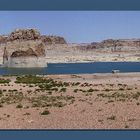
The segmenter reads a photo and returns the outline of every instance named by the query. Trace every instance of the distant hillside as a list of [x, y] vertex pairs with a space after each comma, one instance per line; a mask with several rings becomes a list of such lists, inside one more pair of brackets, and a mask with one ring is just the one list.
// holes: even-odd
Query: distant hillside
[[102, 40], [104, 41], [94, 44], [96, 43], [91, 43], [91, 45], [101, 47], [114, 47], [117, 46], [115, 47], [119, 46], [123, 46], [121, 47], [127, 46], [131, 46], [136, 47], [140, 46], [140, 39], [120, 39], [116, 40], [112, 39], [108, 39], [106, 40]]

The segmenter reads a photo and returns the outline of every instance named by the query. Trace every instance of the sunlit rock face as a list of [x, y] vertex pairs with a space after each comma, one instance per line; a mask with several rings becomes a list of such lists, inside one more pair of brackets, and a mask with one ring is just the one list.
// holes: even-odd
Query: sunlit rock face
[[46, 67], [47, 63], [45, 60], [46, 54], [46, 48], [50, 45], [60, 44], [59, 45], [67, 44], [67, 43], [63, 37], [57, 36], [41, 35], [39, 31], [35, 29], [17, 29], [8, 35], [0, 35], [0, 64], [3, 63], [3, 66], [10, 67]]
[[15, 31], [11, 33], [7, 39], [7, 41], [22, 40], [35, 40], [40, 38], [40, 32], [35, 29], [16, 29]]
[[8, 52], [6, 48], [4, 48], [3, 63], [4, 66], [9, 67], [46, 67], [47, 65], [47, 63], [45, 61], [45, 50], [42, 48], [38, 48], [40, 47], [36, 48], [34, 51], [32, 48], [28, 48], [27, 50], [17, 50], [10, 52], [9, 50]]
[[10, 67], [46, 67], [45, 56], [45, 45], [40, 38], [40, 34], [37, 30], [33, 29], [21, 30], [19, 29], [14, 32], [11, 33], [7, 38], [2, 40], [1, 47], [3, 47], [3, 66]]

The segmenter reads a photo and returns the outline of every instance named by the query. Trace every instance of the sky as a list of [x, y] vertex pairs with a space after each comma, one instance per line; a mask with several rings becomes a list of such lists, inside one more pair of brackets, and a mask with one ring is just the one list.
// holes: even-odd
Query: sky
[[39, 30], [41, 34], [45, 35], [56, 35], [63, 36], [66, 40], [67, 42], [72, 43], [88, 43], [101, 41], [103, 40], [112, 38], [113, 39], [121, 39], [140, 38], [140, 11], [0, 11], [0, 34], [5, 35], [10, 34], [13, 30], [21, 28], [21, 29], [28, 28], [34, 28]]

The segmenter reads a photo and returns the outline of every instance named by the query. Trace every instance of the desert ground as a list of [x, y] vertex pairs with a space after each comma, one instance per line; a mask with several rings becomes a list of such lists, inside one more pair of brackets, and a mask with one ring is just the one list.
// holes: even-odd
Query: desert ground
[[140, 73], [120, 73], [116, 74], [90, 74], [68, 75], [61, 75], [35, 76], [31, 75], [19, 76], [10, 75], [0, 76], [0, 128], [3, 129], [139, 129], [140, 127]]

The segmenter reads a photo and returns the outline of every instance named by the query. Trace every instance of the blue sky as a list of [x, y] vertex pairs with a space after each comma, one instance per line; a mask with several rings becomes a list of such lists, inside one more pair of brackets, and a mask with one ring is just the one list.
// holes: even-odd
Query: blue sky
[[106, 39], [113, 38], [113, 39], [130, 38], [140, 38], [140, 11], [0, 11], [0, 34], [9, 34], [9, 33], [17, 28], [34, 28], [38, 29], [41, 33], [41, 34], [54, 35], [59, 35], [65, 37], [68, 42], [73, 43], [83, 43], [99, 41]]

